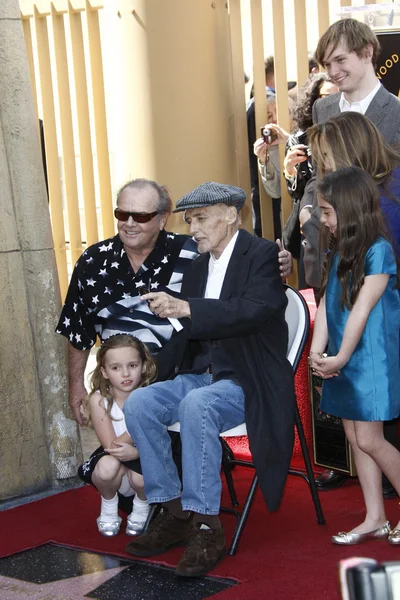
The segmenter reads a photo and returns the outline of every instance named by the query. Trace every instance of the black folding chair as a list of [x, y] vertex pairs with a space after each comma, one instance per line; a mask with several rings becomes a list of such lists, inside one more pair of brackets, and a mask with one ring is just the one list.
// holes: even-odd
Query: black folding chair
[[[285, 318], [288, 325], [289, 335], [287, 357], [293, 368], [295, 375], [303, 352], [308, 338], [310, 326], [310, 320], [308, 307], [302, 295], [295, 289], [285, 284], [288, 303], [285, 314]], [[237, 427], [221, 433], [221, 441], [223, 453], [222, 458], [223, 469], [231, 499], [232, 506], [239, 506], [232, 478], [232, 470], [237, 465], [254, 468], [254, 462], [242, 460], [235, 458], [228, 442], [224, 438], [247, 435], [246, 425], [243, 423]], [[293, 469], [288, 470], [290, 475], [300, 476], [308, 483], [315, 509], [318, 524], [323, 525], [325, 521], [316, 486], [309, 453], [305, 437], [304, 430], [296, 401], [295, 416], [295, 423], [306, 468], [306, 473]], [[232, 513], [237, 517], [238, 521], [229, 551], [229, 555], [235, 554], [242, 533], [258, 486], [258, 477], [255, 473], [246, 498], [242, 511], [229, 508], [221, 507], [221, 511]]]
[[[287, 357], [292, 366], [295, 375], [308, 338], [310, 326], [310, 320], [308, 307], [302, 295], [295, 289], [285, 284], [288, 303], [285, 314], [285, 318], [288, 325], [289, 335]], [[246, 423], [244, 423], [227, 431], [221, 432], [220, 437], [222, 448], [222, 464], [231, 500], [232, 506], [239, 506], [233, 482], [232, 471], [236, 465], [254, 468], [254, 462], [236, 459], [228, 443], [225, 438], [247, 435]], [[315, 509], [318, 524], [324, 524], [325, 522], [315, 482], [310, 458], [298, 406], [296, 401], [295, 416], [295, 423], [306, 468], [306, 473], [298, 470], [290, 469], [289, 474], [302, 477], [308, 483]], [[258, 485], [258, 477], [255, 473], [246, 498], [242, 511], [233, 508], [221, 507], [221, 512], [227, 512], [237, 517], [237, 524], [228, 554], [232, 556], [236, 553], [238, 544], [244, 528]], [[167, 429], [180, 432], [180, 423], [176, 422]]]

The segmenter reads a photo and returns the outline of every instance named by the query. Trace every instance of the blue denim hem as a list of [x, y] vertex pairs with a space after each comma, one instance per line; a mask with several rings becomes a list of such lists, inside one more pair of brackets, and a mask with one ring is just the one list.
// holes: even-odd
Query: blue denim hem
[[182, 504], [182, 509], [185, 511], [191, 511], [199, 514], [210, 515], [218, 515], [220, 514], [220, 510], [215, 511], [207, 509], [203, 507], [193, 506], [195, 505]]
[[165, 503], [178, 498], [181, 498], [181, 494], [180, 494], [176, 496], [162, 497], [157, 497], [151, 498], [153, 497], [148, 497], [146, 498], [149, 504], [158, 504]]

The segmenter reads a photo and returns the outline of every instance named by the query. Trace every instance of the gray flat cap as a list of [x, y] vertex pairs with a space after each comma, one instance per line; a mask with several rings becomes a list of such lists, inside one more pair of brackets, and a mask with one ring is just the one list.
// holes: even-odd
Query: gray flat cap
[[222, 184], [214, 182], [207, 182], [202, 184], [181, 198], [176, 204], [176, 208], [173, 212], [179, 212], [189, 209], [198, 208], [223, 203], [227, 205], [234, 206], [239, 210], [243, 207], [246, 197], [245, 191], [240, 188], [230, 185]]

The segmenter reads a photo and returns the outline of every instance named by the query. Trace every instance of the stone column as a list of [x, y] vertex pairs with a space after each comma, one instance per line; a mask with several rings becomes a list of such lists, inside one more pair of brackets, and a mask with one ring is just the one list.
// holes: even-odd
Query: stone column
[[0, 206], [0, 376], [1, 402], [0, 435], [2, 454], [0, 465], [0, 498], [4, 499], [23, 495], [52, 486], [57, 481], [75, 476], [78, 462], [81, 458], [80, 443], [76, 425], [67, 412], [66, 343], [54, 333], [61, 305], [40, 147], [18, 0], [1, 0], [0, 7], [0, 178], [1, 183]]

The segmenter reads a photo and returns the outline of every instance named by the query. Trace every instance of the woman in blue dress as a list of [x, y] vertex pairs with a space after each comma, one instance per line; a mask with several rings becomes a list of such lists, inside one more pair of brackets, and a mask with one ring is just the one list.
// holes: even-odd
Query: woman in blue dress
[[[346, 167], [325, 175], [324, 179], [317, 184], [318, 202], [321, 212], [321, 242], [327, 250], [324, 263], [321, 290], [321, 300], [316, 317], [310, 355], [311, 368], [323, 379], [321, 409], [328, 413], [342, 418], [346, 436], [352, 448], [366, 507], [365, 521], [349, 532], [342, 532], [332, 537], [334, 543], [348, 545], [375, 539], [387, 539], [394, 544], [400, 544], [400, 523], [392, 530], [386, 519], [382, 491], [382, 471], [400, 495], [400, 452], [383, 436], [383, 421], [398, 417], [400, 413], [400, 368], [399, 353], [400, 331], [400, 298], [398, 292], [399, 278], [397, 261], [391, 245], [387, 238], [379, 200], [378, 188], [370, 176], [358, 167]], [[328, 357], [323, 353], [328, 344]]]

